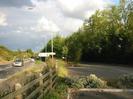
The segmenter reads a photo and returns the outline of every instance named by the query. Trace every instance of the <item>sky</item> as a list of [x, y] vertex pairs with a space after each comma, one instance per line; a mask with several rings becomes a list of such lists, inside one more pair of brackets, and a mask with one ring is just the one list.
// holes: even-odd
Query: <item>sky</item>
[[21, 49], [22, 50], [28, 49], [30, 48], [34, 50], [34, 51], [38, 51], [44, 47], [44, 46], [51, 37], [52, 33], [55, 36], [60, 34], [61, 36], [65, 37], [72, 34], [74, 32], [78, 30], [82, 25], [85, 19], [89, 18], [97, 9], [101, 10], [105, 8], [110, 4], [118, 4], [119, 0], [0, 0], [0, 45], [3, 45], [13, 50]]

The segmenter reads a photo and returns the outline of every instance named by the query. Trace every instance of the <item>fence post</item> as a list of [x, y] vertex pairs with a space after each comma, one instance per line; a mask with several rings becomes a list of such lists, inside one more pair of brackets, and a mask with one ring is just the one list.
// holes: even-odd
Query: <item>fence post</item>
[[58, 66], [57, 63], [59, 61], [56, 60], [55, 69], [57, 73]]
[[49, 71], [50, 73], [50, 79], [49, 77], [50, 85], [50, 91], [52, 88], [52, 70], [51, 67]]
[[[23, 86], [19, 83], [16, 83], [15, 86], [15, 91], [21, 89], [22, 87]], [[15, 99], [23, 99], [23, 98], [22, 94], [18, 94], [20, 95], [15, 96]]]
[[43, 89], [42, 84], [43, 86], [43, 79], [42, 78], [43, 76], [41, 72], [39, 75], [40, 79], [41, 78], [39, 82], [40, 89], [40, 93], [43, 94]]

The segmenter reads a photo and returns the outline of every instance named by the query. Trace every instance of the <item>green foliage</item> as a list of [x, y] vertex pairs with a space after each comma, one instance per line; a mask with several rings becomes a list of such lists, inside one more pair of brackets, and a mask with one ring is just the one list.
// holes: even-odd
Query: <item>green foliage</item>
[[58, 60], [57, 63], [57, 72], [59, 77], [67, 77], [68, 75], [68, 71], [66, 67], [65, 66], [65, 62], [61, 60]]
[[133, 25], [132, 21], [133, 17], [132, 7], [133, 5], [133, 1], [130, 1], [130, 0], [118, 6], [112, 6], [102, 11], [97, 11], [88, 19], [86, 19], [82, 27], [78, 31], [74, 33], [69, 37], [66, 38], [66, 43], [68, 50], [68, 56], [69, 60], [78, 61], [97, 61], [114, 62], [127, 63], [132, 62], [133, 54]]
[[[63, 38], [59, 36], [57, 36], [53, 39], [54, 45], [54, 50], [56, 53], [56, 55], [59, 59], [63, 56], [67, 58], [67, 60], [78, 62], [81, 61], [96, 61], [109, 62], [128, 63], [132, 63], [133, 55], [133, 22], [132, 24], [133, 16], [133, 1], [131, 0], [121, 0], [120, 4], [116, 6], [111, 6], [106, 9], [102, 10], [97, 10], [90, 18], [85, 20], [83, 26], [76, 32], [75, 32], [70, 36], [66, 38]], [[48, 51], [51, 51], [51, 40], [50, 40], [47, 45]], [[43, 50], [44, 51], [45, 47]]]
[[[53, 49], [56, 54], [56, 57], [59, 58], [61, 58], [64, 53], [62, 54], [65, 41], [65, 38], [58, 36], [57, 35], [54, 39], [53, 37], [53, 46], [54, 44]], [[47, 45], [42, 51], [42, 53], [43, 51], [44, 53], [47, 46], [47, 51], [50, 52], [51, 52], [51, 43], [52, 41], [50, 40]], [[66, 54], [66, 53], [65, 52], [65, 54]]]
[[63, 56], [66, 57], [67, 57], [68, 53], [68, 49], [67, 46], [63, 46], [62, 53]]
[[51, 92], [47, 94], [49, 95], [46, 95], [44, 99], [61, 99], [60, 95], [56, 92], [55, 93], [55, 89], [54, 91], [49, 91]]
[[9, 61], [13, 59], [14, 52], [3, 46], [0, 46], [0, 58], [3, 60]]
[[117, 82], [117, 86], [120, 88], [133, 88], [133, 74], [127, 74], [129, 75], [125, 75], [121, 76]]
[[0, 60], [9, 61], [13, 60], [15, 58], [25, 58], [34, 57], [35, 55], [31, 49], [29, 49], [25, 51], [17, 50], [19, 51], [14, 51], [10, 50], [7, 48], [3, 46], [0, 46]]
[[68, 56], [69, 60], [71, 60], [77, 62], [80, 60], [82, 54], [82, 50], [83, 46], [81, 43], [82, 43], [81, 40], [82, 39], [84, 39], [80, 37], [80, 31], [76, 33], [75, 33], [71, 36], [68, 38], [66, 38], [66, 44], [68, 47]]
[[39, 60], [37, 60], [36, 59], [35, 64], [41, 64], [43, 62]]
[[34, 57], [34, 51], [33, 53], [32, 49], [28, 49], [26, 50], [27, 54], [27, 57]]
[[66, 82], [70, 87], [75, 88], [107, 88], [107, 86], [106, 81], [103, 80], [99, 78], [95, 75], [93, 74], [91, 74], [88, 76], [81, 77], [73, 78], [66, 79]]

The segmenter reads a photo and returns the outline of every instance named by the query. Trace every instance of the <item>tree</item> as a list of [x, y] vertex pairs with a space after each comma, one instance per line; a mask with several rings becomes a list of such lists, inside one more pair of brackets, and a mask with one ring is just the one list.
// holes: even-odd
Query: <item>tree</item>
[[[54, 38], [53, 39], [53, 46], [54, 44], [53, 49], [56, 54], [56, 57], [61, 58], [62, 56], [62, 51], [64, 46], [65, 38], [62, 37], [58, 35]], [[51, 40], [47, 43], [47, 51], [50, 52], [51, 52]], [[43, 48], [42, 52], [45, 52], [45, 48], [46, 48], [45, 46], [44, 49]]]
[[64, 45], [62, 51], [62, 55], [67, 58], [68, 53], [68, 49], [66, 45]]
[[30, 57], [34, 57], [34, 53], [33, 53], [32, 49], [27, 49], [26, 52], [27, 55], [25, 56]]
[[128, 0], [130, 1], [123, 1], [120, 6], [112, 6], [104, 10], [100, 11], [99, 10], [94, 13], [89, 19], [86, 19], [81, 29], [78, 31], [74, 33], [69, 37], [66, 39], [67, 43], [68, 51], [68, 55], [69, 59], [76, 61], [78, 60], [87, 61], [96, 61], [121, 62], [125, 62], [130, 61], [125, 59], [133, 58], [129, 55], [132, 53], [133, 53], [133, 24], [131, 20], [133, 20], [133, 2], [130, 2], [133, 0]]

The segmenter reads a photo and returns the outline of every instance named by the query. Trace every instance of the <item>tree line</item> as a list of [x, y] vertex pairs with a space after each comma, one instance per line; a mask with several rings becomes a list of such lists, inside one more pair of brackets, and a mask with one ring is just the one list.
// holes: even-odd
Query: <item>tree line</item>
[[[83, 25], [78, 31], [73, 33], [72, 35], [65, 38], [62, 37], [58, 35], [53, 39], [54, 43], [54, 50], [56, 53], [58, 58], [63, 56], [72, 61], [79, 62], [77, 61], [82, 61], [93, 62], [91, 61], [99, 62], [103, 62], [132, 63], [133, 55], [133, 7], [133, 1], [131, 0], [121, 0], [120, 4], [116, 6], [115, 5], [108, 7], [105, 9], [101, 11], [102, 10], [97, 10], [91, 17], [85, 20]], [[47, 48], [49, 52], [51, 49], [51, 40], [47, 43]], [[45, 47], [42, 51], [44, 51]]]

